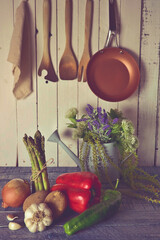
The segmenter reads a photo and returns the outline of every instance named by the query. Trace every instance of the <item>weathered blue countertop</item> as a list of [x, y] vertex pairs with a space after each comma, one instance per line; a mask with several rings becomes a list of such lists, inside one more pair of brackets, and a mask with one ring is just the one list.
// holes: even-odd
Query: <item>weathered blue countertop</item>
[[[93, 226], [85, 230], [79, 232], [71, 236], [66, 235], [63, 228], [63, 224], [72, 217], [73, 217], [74, 213], [67, 212], [58, 222], [54, 223], [49, 227], [45, 231], [36, 233], [30, 233], [26, 227], [21, 228], [20, 230], [12, 231], [7, 228], [0, 228], [0, 239], [12, 239], [21, 240], [25, 239], [30, 240], [30, 239], [47, 240], [51, 239], [56, 240], [74, 239], [75, 240], [119, 240], [160, 240], [160, 205], [155, 205], [143, 200], [131, 198], [123, 196], [121, 206], [118, 213], [109, 219]], [[0, 167], [0, 189], [2, 190], [3, 186], [10, 180], [17, 177], [29, 180], [31, 173], [31, 168], [19, 167]], [[23, 221], [23, 212], [21, 207], [15, 209], [11, 208], [3, 209], [1, 206], [2, 201], [2, 197], [0, 197], [0, 225], [7, 225], [8, 221], [6, 217], [8, 213], [13, 213], [19, 216], [19, 219], [16, 221]], [[51, 185], [55, 183], [56, 177], [62, 173], [77, 171], [79, 168], [63, 167], [57, 168], [48, 168], [48, 172], [50, 183]], [[160, 175], [160, 168], [145, 168], [151, 173]]]

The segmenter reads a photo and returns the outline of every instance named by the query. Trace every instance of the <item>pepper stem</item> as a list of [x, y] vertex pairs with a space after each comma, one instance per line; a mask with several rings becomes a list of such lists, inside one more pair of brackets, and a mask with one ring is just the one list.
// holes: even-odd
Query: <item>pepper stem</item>
[[91, 204], [94, 199], [96, 194], [95, 192], [95, 189], [93, 188], [90, 189], [91, 193], [91, 197], [90, 202]]
[[118, 188], [119, 180], [120, 179], [117, 179], [116, 184], [114, 190], [116, 190]]

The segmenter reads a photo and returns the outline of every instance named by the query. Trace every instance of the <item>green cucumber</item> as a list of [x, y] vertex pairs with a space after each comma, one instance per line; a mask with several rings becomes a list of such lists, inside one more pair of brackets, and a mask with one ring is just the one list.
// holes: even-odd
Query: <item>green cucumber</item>
[[87, 228], [103, 220], [107, 219], [116, 213], [120, 206], [121, 202], [121, 194], [119, 191], [113, 190], [106, 190], [104, 193], [103, 199], [102, 202], [99, 203], [94, 205], [76, 217], [73, 218], [67, 222], [63, 225], [65, 232], [67, 235], [71, 235], [75, 233], [80, 230]]

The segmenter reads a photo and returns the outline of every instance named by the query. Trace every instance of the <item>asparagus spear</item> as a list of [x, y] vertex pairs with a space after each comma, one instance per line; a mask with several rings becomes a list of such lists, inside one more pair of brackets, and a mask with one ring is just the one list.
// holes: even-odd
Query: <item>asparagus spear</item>
[[46, 163], [45, 154], [45, 148], [44, 143], [45, 145], [45, 140], [44, 136], [42, 136], [40, 131], [38, 130], [37, 130], [34, 136], [34, 141], [37, 147], [37, 148], [41, 155], [41, 160], [43, 163], [44, 164]]
[[48, 175], [46, 169], [44, 169], [43, 168], [43, 164], [44, 165], [42, 161], [41, 160], [41, 155], [36, 146], [37, 145], [32, 146], [34, 147], [34, 149], [39, 165], [41, 171], [43, 169], [43, 170], [41, 174], [42, 175], [42, 179], [44, 188], [44, 190], [49, 190], [49, 186]]
[[37, 130], [34, 136], [34, 141], [39, 151], [40, 153], [41, 151], [41, 136], [42, 138], [41, 133], [39, 130]]
[[[23, 136], [23, 141], [25, 145], [29, 155], [31, 161], [32, 173], [33, 174], [36, 169], [35, 170], [35, 165], [33, 160], [31, 151], [28, 145], [28, 140], [27, 142], [28, 136], [25, 134], [24, 138]], [[38, 191], [39, 189], [38, 184], [38, 180], [37, 179], [34, 181], [35, 191]]]
[[36, 189], [41, 190], [49, 190], [50, 187], [49, 184], [47, 169], [43, 167], [46, 162], [45, 155], [45, 140], [44, 136], [42, 136], [39, 130], [37, 130], [34, 136], [34, 140], [32, 137], [27, 137], [26, 133], [24, 139], [27, 139], [27, 145], [25, 142], [25, 144], [30, 155], [33, 172], [36, 170], [36, 171], [40, 171], [42, 170], [41, 174], [37, 177], [38, 187], [36, 185]]
[[[33, 139], [34, 138], [30, 137], [28, 139], [28, 145], [30, 150], [32, 154], [32, 158], [35, 165], [35, 170], [38, 172], [41, 170], [39, 165], [39, 161], [38, 160], [35, 152], [34, 145], [35, 144]], [[40, 174], [37, 179], [38, 183], [38, 187], [39, 191], [44, 190], [43, 184], [42, 177]], [[34, 173], [33, 174], [34, 176]]]
[[34, 149], [38, 162], [40, 169], [41, 171], [42, 169], [42, 174], [41, 172], [43, 184], [44, 190], [49, 190], [50, 187], [49, 184], [48, 176], [47, 171], [46, 169], [43, 169], [43, 166], [46, 162], [45, 158], [44, 143], [44, 137], [42, 137], [40, 131], [37, 131], [35, 134], [34, 139], [34, 143], [32, 145]]

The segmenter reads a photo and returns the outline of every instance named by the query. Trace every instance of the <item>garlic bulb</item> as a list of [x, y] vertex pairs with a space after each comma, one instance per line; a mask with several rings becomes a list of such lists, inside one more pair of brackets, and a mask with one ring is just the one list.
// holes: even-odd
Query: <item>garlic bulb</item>
[[39, 204], [33, 203], [31, 206], [26, 209], [24, 217], [24, 221], [26, 226], [29, 230], [29, 231], [34, 233], [38, 231], [40, 231], [40, 232], [45, 230], [46, 226], [50, 226], [51, 225], [53, 221], [53, 217], [51, 209], [50, 209], [46, 203], [41, 203]]

